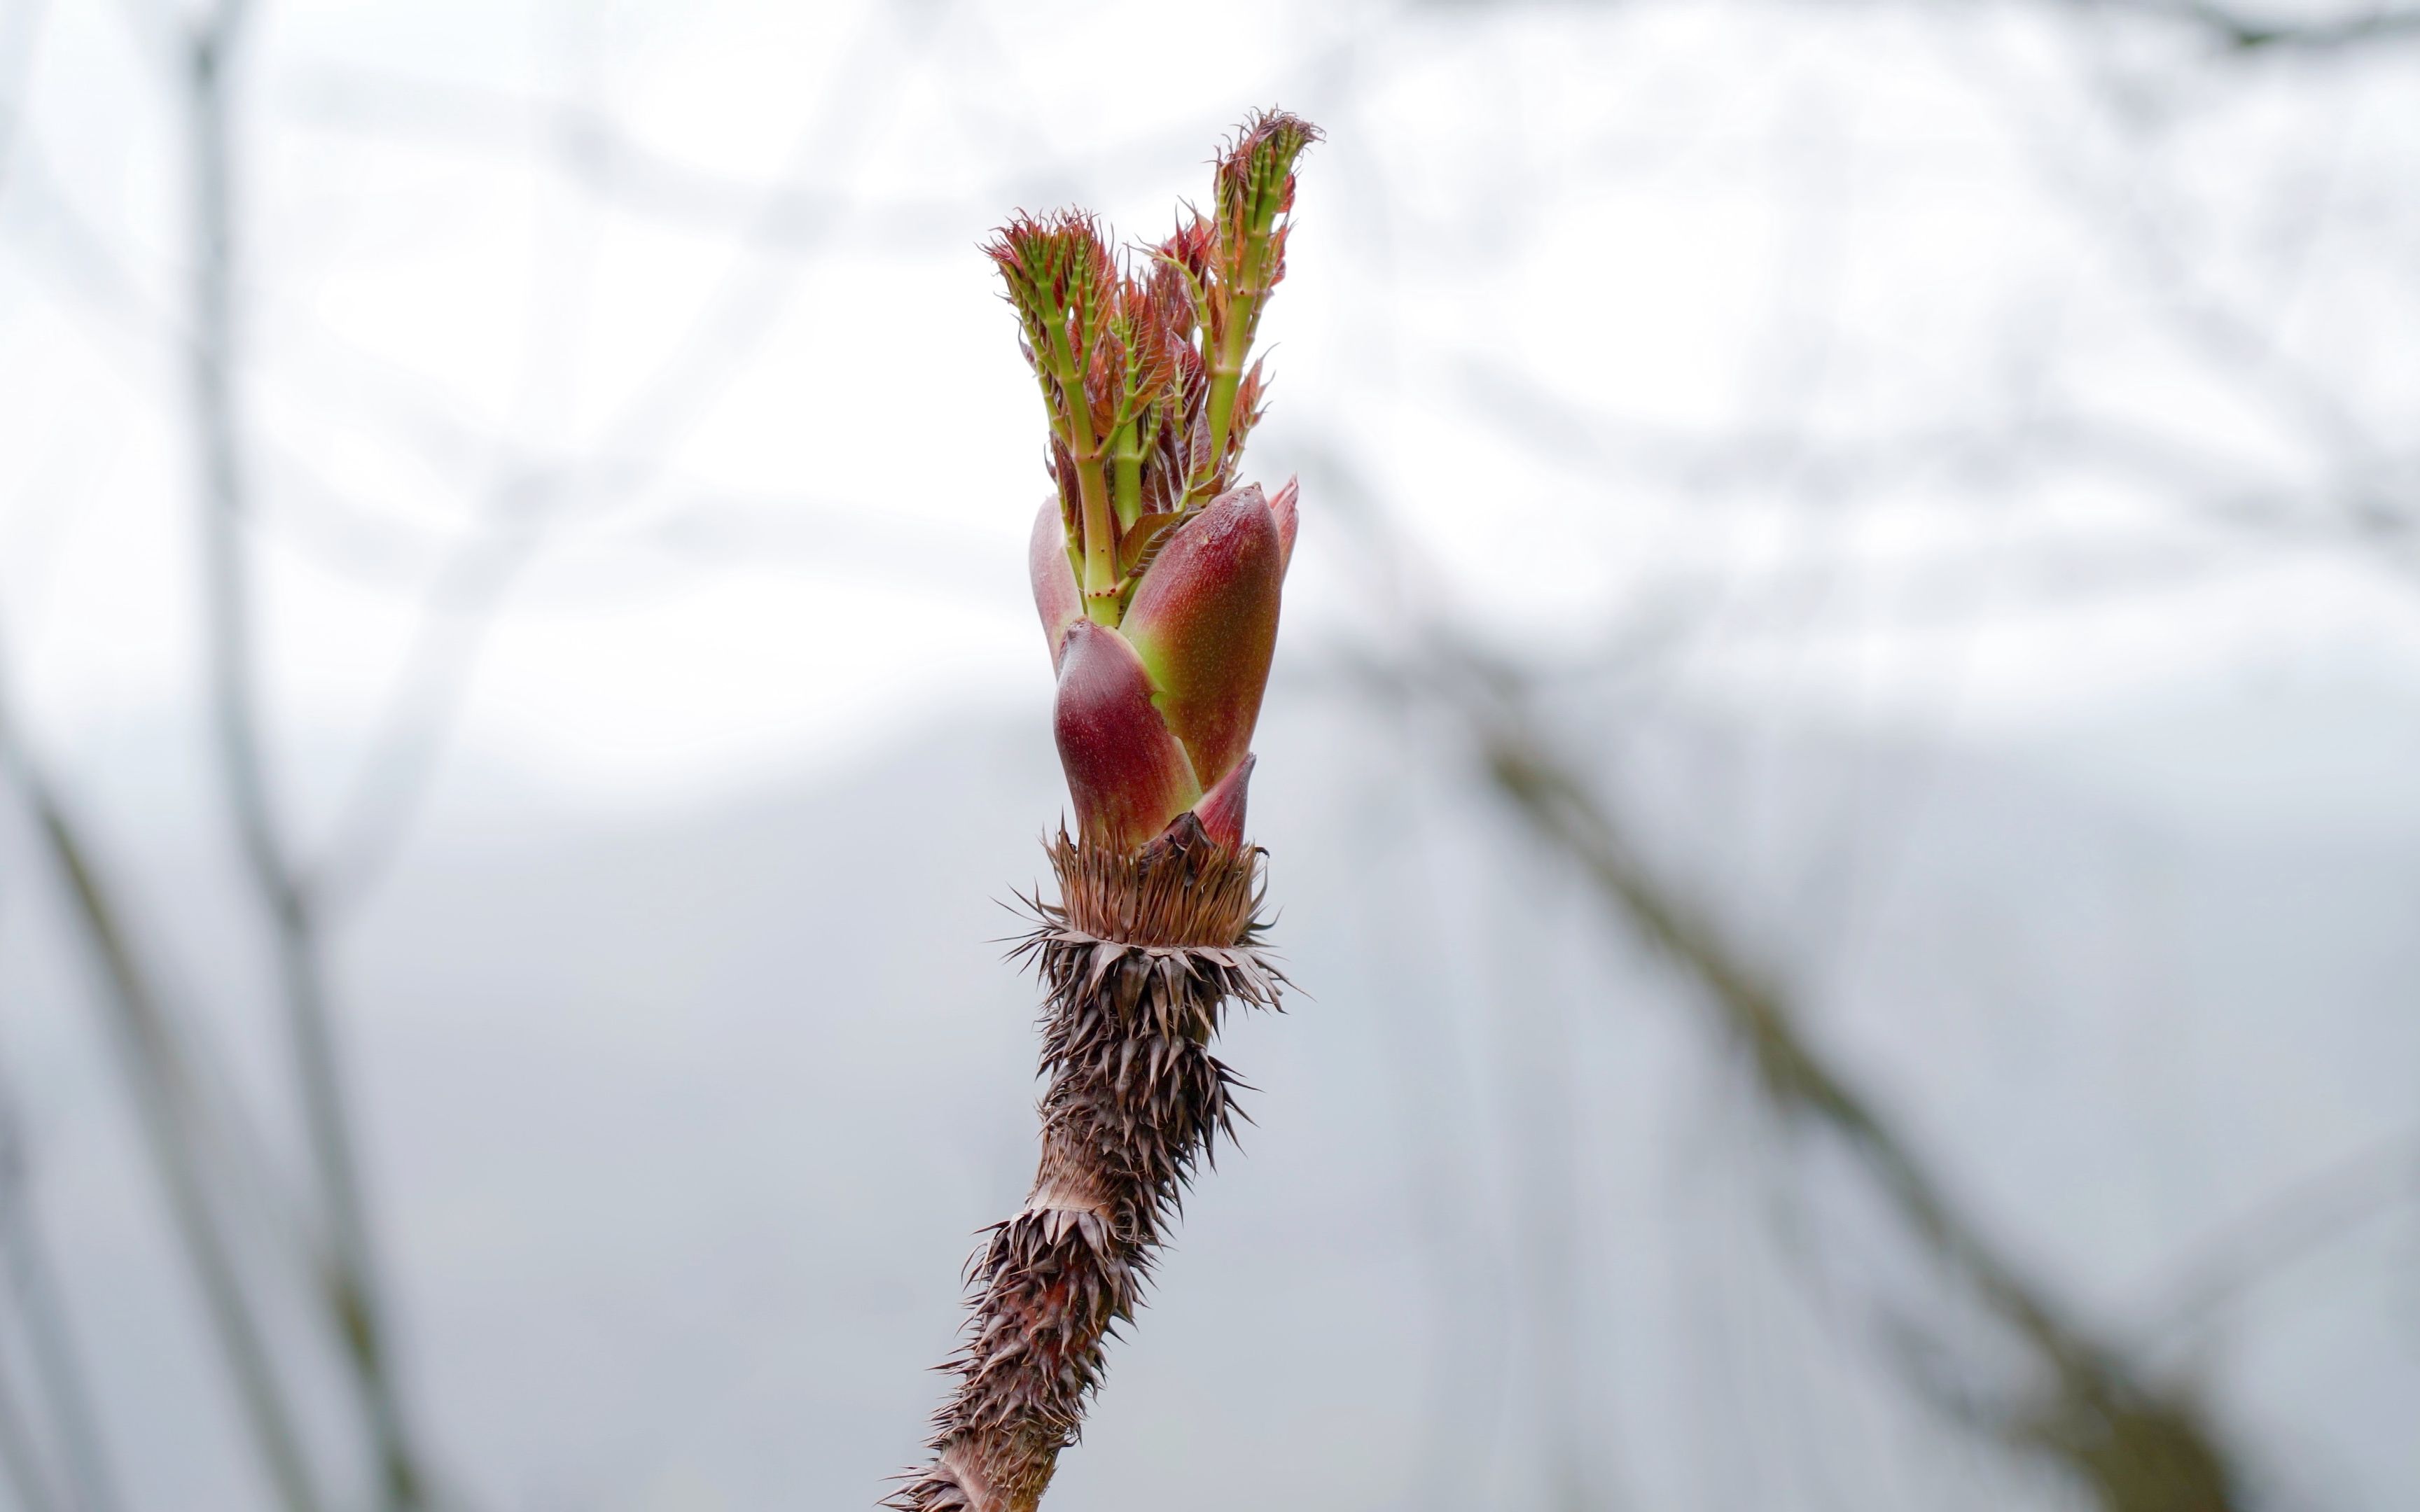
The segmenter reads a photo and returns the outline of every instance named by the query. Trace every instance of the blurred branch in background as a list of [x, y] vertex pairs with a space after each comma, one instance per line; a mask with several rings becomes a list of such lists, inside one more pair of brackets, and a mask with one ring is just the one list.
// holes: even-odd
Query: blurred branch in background
[[72, 1336], [65, 1299], [39, 1215], [23, 1121], [12, 1086], [0, 1083], [0, 1265], [4, 1263], [48, 1421], [58, 1442], [56, 1456], [62, 1483], [71, 1489], [66, 1504], [78, 1512], [116, 1512], [123, 1504], [95, 1412], [81, 1355]]
[[2149, 1320], [2139, 1331], [2146, 1349], [2175, 1350], [2192, 1339], [2256, 1287], [2393, 1208], [2420, 1199], [2420, 1133], [2405, 1130], [2362, 1148], [2266, 1196], [2163, 1270], [2155, 1283], [2141, 1289]]
[[421, 605], [419, 624], [356, 773], [316, 857], [304, 871], [309, 889], [335, 916], [357, 904], [392, 865], [407, 838], [436, 777], [451, 730], [467, 697], [477, 656], [513, 583], [543, 544], [545, 503], [506, 484], [482, 524], [451, 550]]
[[[193, 413], [201, 485], [208, 669], [222, 779], [253, 887], [271, 926], [289, 1043], [318, 1199], [321, 1293], [374, 1444], [380, 1506], [405, 1512], [432, 1499], [426, 1451], [416, 1442], [398, 1379], [389, 1308], [382, 1292], [326, 957], [329, 911], [361, 895], [393, 856], [428, 784], [489, 622], [558, 506], [597, 485], [569, 473], [534, 476], [513, 466], [484, 518], [441, 570], [407, 660], [321, 859], [306, 866], [281, 813], [260, 693], [259, 598], [252, 560], [258, 525], [242, 419], [237, 177], [230, 119], [249, 18], [243, 0], [225, 0], [183, 39], [193, 249], [189, 352]], [[733, 277], [675, 359], [604, 433], [645, 460], [613, 471], [612, 492], [627, 498], [645, 488], [664, 455], [766, 328], [766, 309], [799, 270], [785, 263]], [[867, 28], [865, 50], [802, 135], [794, 161], [802, 167], [823, 162], [842, 146], [838, 134], [862, 129], [871, 92], [892, 70], [870, 65], [872, 46], [890, 40], [895, 15], [885, 8]], [[777, 217], [788, 195], [775, 191], [764, 215]]]
[[[537, 557], [550, 529], [580, 507], [590, 519], [643, 498], [660, 482], [679, 443], [774, 324], [773, 314], [817, 254], [829, 250], [858, 208], [852, 196], [806, 191], [799, 180], [847, 155], [850, 143], [871, 129], [886, 85], [899, 81], [938, 39], [953, 0], [918, 0], [877, 8], [860, 27], [833, 71], [841, 84], [809, 114], [777, 181], [738, 192], [745, 206], [733, 231], [735, 262], [668, 362], [600, 427], [598, 455], [551, 465], [521, 455], [509, 436], [496, 443], [507, 455], [481, 501], [478, 522], [447, 554], [421, 601], [419, 625], [320, 855], [306, 873], [335, 909], [356, 903], [393, 861], [428, 791], [489, 629], [514, 583]], [[335, 94], [347, 101], [340, 118], [356, 123], [361, 92], [403, 100], [402, 119], [478, 133], [486, 116], [476, 96], [387, 84], [351, 78]], [[608, 116], [568, 105], [560, 109], [551, 136], [591, 147], [571, 155], [595, 170], [597, 185], [618, 182], [623, 158], [597, 144], [626, 141]], [[782, 260], [752, 261], [766, 247], [779, 249]], [[372, 110], [371, 121], [393, 125], [395, 113]], [[532, 352], [533, 366], [552, 354]]]
[[[324, 847], [307, 861], [290, 827], [262, 700], [261, 597], [254, 562], [261, 525], [242, 404], [240, 194], [233, 116], [253, 20], [244, 0], [224, 0], [184, 30], [173, 54], [186, 126], [191, 260], [185, 344], [200, 506], [209, 704], [223, 786], [251, 887], [269, 922], [317, 1199], [311, 1248], [320, 1300], [354, 1388], [376, 1457], [379, 1505], [394, 1512], [427, 1506], [438, 1496], [404, 1400], [367, 1200], [327, 956], [331, 918], [367, 890], [396, 854], [428, 787], [492, 615], [566, 504], [637, 498], [654, 483], [676, 443], [771, 324], [767, 316], [804, 267], [796, 259], [735, 268], [676, 354], [603, 430], [613, 455], [579, 466], [538, 468], [512, 457], [472, 530], [451, 552], [424, 600], [421, 624]], [[274, 1479], [291, 1512], [317, 1504], [305, 1458], [190, 1141], [172, 1140], [185, 1156], [163, 1163]], [[905, 39], [917, 50], [936, 37], [931, 6], [876, 8], [793, 150], [794, 175], [844, 156], [902, 62], [881, 56]], [[774, 239], [793, 259], [831, 237], [849, 207], [834, 196], [810, 226], [792, 224], [797, 191], [783, 183], [768, 190], [743, 245]], [[125, 1013], [141, 1020], [154, 1000], [95, 882], [82, 896]], [[169, 1095], [184, 1080], [155, 1035], [136, 1098], [155, 1121], [180, 1107]], [[54, 844], [70, 876], [91, 880], [85, 852], [59, 815]]]
[[[2182, 202], [2190, 173], [2162, 170], [2175, 119], [2196, 109], [2212, 116], [2251, 92], [2252, 81], [2189, 103], [2146, 107], [2162, 87], [2113, 60], [2120, 35], [2102, 26], [2073, 33], [2076, 80], [2120, 149], [2100, 164], [2030, 85], [1976, 57], [1975, 68], [2024, 131], [2042, 182], [2072, 207], [2076, 224], [2102, 239], [2140, 291], [2140, 302], [2214, 378], [2273, 419], [2281, 435], [2302, 439], [2311, 468], [2299, 498], [2263, 498], [2190, 444], [2168, 446], [2164, 490], [2215, 519], [2269, 532], [2309, 531], [2367, 548], [2406, 575], [2420, 574], [2420, 455], [2399, 430], [2366, 415], [2357, 385], [2289, 342], [2315, 246], [2338, 212], [2335, 164], [2292, 180], [2295, 191], [2252, 208], [2239, 237], [2274, 240], [2291, 251], [2258, 292], [2224, 288], [2220, 271], [2239, 250], [2212, 229], [2191, 240], [2180, 229], [2195, 224]], [[2364, 11], [2303, 24], [2257, 23], [2199, 5], [2090, 4], [2085, 9], [2178, 19], [2219, 29], [2236, 49], [2321, 49], [2339, 58], [2361, 43], [2420, 40], [2420, 10]], [[2162, 442], [2149, 432], [2133, 442], [2135, 461], [2147, 460]], [[2107, 416], [2093, 423], [2105, 439], [2122, 438], [2130, 427]], [[2218, 72], [2235, 59], [2229, 53], [2205, 67]]]
[[1799, 1010], [1781, 983], [1748, 965], [1701, 913], [1688, 908], [1647, 869], [1590, 784], [1555, 754], [1527, 708], [1514, 675], [1470, 660], [1458, 669], [1448, 693], [1468, 720], [1490, 779], [1543, 841], [1568, 856], [1640, 936], [1685, 971], [1758, 1072], [1758, 1085], [1785, 1125], [1817, 1127], [1848, 1148], [1916, 1239], [1968, 1285], [1976, 1301], [2026, 1344], [2045, 1382], [2002, 1409], [1989, 1410], [1985, 1427], [2011, 1447], [2038, 1451], [2060, 1462], [2088, 1487], [2105, 1512], [2183, 1512], [2241, 1506], [2241, 1477], [2219, 1434], [2190, 1397], [2149, 1381], [2116, 1346], [2096, 1338], [2017, 1268], [1951, 1200], [1947, 1188], [1871, 1100], [1805, 1033]]
[[[2009, 7], [1873, 6], [1938, 19], [1945, 49], [2014, 123], [2040, 178], [2133, 285], [2139, 308], [2197, 361], [2198, 378], [2234, 393], [2302, 447], [2308, 475], [2276, 484], [2199, 435], [2171, 429], [2109, 394], [2055, 393], [2038, 405], [2007, 404], [2005, 421], [1841, 440], [1747, 430], [1698, 434], [1575, 410], [1494, 353], [1454, 353], [1455, 377], [1502, 429], [1567, 455], [1584, 451], [1684, 489], [1762, 484], [1814, 503], [1929, 461], [2033, 481], [2093, 474], [2168, 499], [2201, 517], [2264, 535], [2361, 548], [2406, 576], [2420, 576], [2420, 456], [2387, 410], [2366, 407], [2354, 381], [2288, 339], [2302, 315], [2292, 276], [2255, 295], [2226, 286], [2219, 271], [2244, 240], [2288, 239], [2306, 252], [2338, 208], [2324, 191], [2307, 205], [2297, 197], [2335, 176], [2332, 164], [2286, 181], [2292, 191], [2238, 208], [2234, 221], [2195, 214], [2202, 183], [2188, 164], [2169, 161], [2180, 126], [2247, 104], [2278, 69], [2306, 74], [2402, 64], [2420, 41], [2420, 8], [2366, 6], [2241, 8], [2176, 0], [2030, 0]], [[2039, 63], [1964, 22], [2030, 9], [2074, 23], [2056, 29], [2079, 98], [2043, 89]], [[2217, 49], [2157, 50], [2155, 63], [2131, 57], [2126, 45], [2150, 36], [2218, 41]], [[1521, 0], [1466, 8], [1539, 9]]]
[[225, 1125], [209, 1107], [183, 1033], [155, 989], [91, 851], [57, 795], [25, 750], [5, 707], [0, 707], [0, 764], [33, 817], [95, 967], [110, 1036], [174, 1223], [275, 1497], [285, 1512], [317, 1512], [323, 1507], [286, 1391], [277, 1375], [250, 1289], [241, 1276], [225, 1203], [229, 1156]]
[[[2200, 0], [2048, 0], [2052, 4], [2091, 17], [2171, 23], [2205, 34], [2233, 54], [2304, 51], [2319, 53], [2402, 42], [2420, 38], [2420, 8], [2353, 4], [2333, 14], [2295, 15], [2277, 8], [2224, 6]], [[1546, 8], [1544, 0], [1415, 0], [1416, 7], [1443, 10]], [[1586, 0], [1590, 4], [1608, 8], [1619, 0]]]
[[2420, 36], [2420, 9], [2381, 7], [2356, 8], [2338, 15], [2310, 18], [2204, 3], [2200, 0], [2059, 0], [2079, 10], [2101, 14], [2179, 22], [2212, 34], [2225, 46], [2239, 53], [2299, 51], [2325, 52], [2370, 44], [2404, 41]]
[[0, 1371], [0, 1479], [4, 1479], [23, 1512], [61, 1512], [62, 1503], [51, 1488], [47, 1471], [38, 1451], [30, 1427], [4, 1373]]
[[[2155, 1380], [2121, 1343], [2100, 1336], [2021, 1268], [1955, 1200], [1918, 1146], [1807, 1032], [1805, 1011], [1786, 981], [1756, 964], [1713, 918], [1652, 866], [1584, 769], [1555, 748], [1524, 671], [1485, 654], [1435, 613], [1409, 611], [1402, 592], [1388, 595], [1405, 615], [1400, 637], [1409, 659], [1367, 658], [1361, 665], [1368, 686], [1388, 699], [1427, 701], [1440, 708], [1471, 744], [1487, 780], [1543, 844], [1568, 860], [1624, 925], [1688, 978], [1694, 1000], [1756, 1071], [1754, 1085], [1783, 1128], [1820, 1131], [1850, 1154], [1906, 1235], [2024, 1350], [2029, 1378], [1993, 1404], [1935, 1371], [1930, 1342], [1912, 1333], [1893, 1349], [1903, 1376], [1937, 1407], [2012, 1450], [2052, 1460], [2088, 1489], [2102, 1512], [2224, 1512], [2248, 1505], [2240, 1456], [2190, 1394]], [[1384, 518], [1369, 485], [1332, 449], [1316, 454], [1323, 480], [1369, 544]], [[1373, 560], [1399, 563], [1402, 546], [1380, 538]]]
[[[1964, 1382], [1975, 1371], [1902, 1317], [1884, 1319], [1890, 1358], [1905, 1381], [1942, 1411], [2012, 1449], [2059, 1465], [2110, 1512], [2253, 1505], [2245, 1457], [2186, 1384], [2168, 1381], [2155, 1364], [2178, 1329], [2226, 1302], [2245, 1282], [2399, 1198], [2409, 1184], [2409, 1148], [2392, 1144], [2254, 1211], [2203, 1259], [2181, 1267], [2137, 1326], [2105, 1329], [2060, 1301], [1963, 1207], [1925, 1149], [1810, 1032], [1801, 991], [1753, 954], [1641, 845], [1593, 772], [1559, 748], [1540, 680], [1552, 671], [1498, 659], [1426, 615], [1399, 627], [1406, 660], [1376, 656], [1372, 676], [1392, 695], [1435, 704], [1474, 748], [1487, 782], [1544, 845], [1575, 865], [1621, 920], [1689, 980], [1695, 996], [1755, 1071], [1753, 1085], [1782, 1128], [1817, 1135], [1847, 1154], [1907, 1237], [2023, 1350], [2028, 1367], [2020, 1389], [1979, 1396]], [[1903, 479], [1923, 464], [2033, 484], [2061, 471], [2102, 473], [2207, 518], [2364, 548], [2409, 573], [2420, 504], [2409, 449], [2373, 433], [2345, 376], [2291, 355], [2281, 333], [2292, 312], [2219, 297], [2206, 247], [2179, 241], [2143, 182], [2161, 163], [2144, 141], [2116, 159], [2124, 172], [2103, 186], [2055, 150], [2074, 127], [2034, 80], [1997, 79], [2090, 233], [2111, 240], [2149, 308], [2213, 383], [2242, 394], [2296, 442], [2304, 475], [2248, 485], [2225, 454], [2143, 424], [2121, 404], [2009, 405], [2005, 423], [1838, 440], [1743, 430], [1699, 435], [1582, 409], [1494, 353], [1441, 354], [1476, 416], [1532, 451], [1568, 461], [1586, 494], [1618, 499], [1629, 479], [1692, 501], [1781, 498], [1810, 511]], [[2379, 11], [2275, 23], [2209, 6], [2083, 3], [2061, 8], [2130, 20], [2172, 21], [2221, 35], [2230, 60], [2251, 51], [2348, 54], [2357, 46], [2420, 39], [2420, 11]], [[1347, 495], [1365, 527], [1388, 515], [1346, 465], [1326, 453], [1327, 496]], [[2206, 567], [2187, 542], [2171, 540], [2149, 564], [2172, 583]], [[1760, 579], [1761, 619], [1776, 612], [1769, 588], [1790, 594], [1788, 572]], [[2111, 102], [2112, 130], [2123, 131], [2126, 114]]]
[[2115, 1343], [2099, 1339], [2020, 1270], [1956, 1203], [1918, 1151], [1847, 1073], [1812, 1041], [1785, 984], [1752, 966], [1700, 910], [1690, 908], [1645, 864], [1589, 780], [1551, 748], [1513, 671], [1448, 646], [1427, 687], [1466, 720], [1489, 779], [1543, 842], [1568, 857], [1633, 930], [1691, 978], [1697, 996], [1752, 1063], [1764, 1099], [1786, 1126], [1817, 1128], [1850, 1150], [1914, 1239], [1967, 1286], [1974, 1299], [2026, 1346], [2040, 1381], [2003, 1407], [1986, 1410], [1982, 1426], [2009, 1446], [2055, 1458], [2087, 1487], [2105, 1512], [2192, 1512], [2242, 1506], [2242, 1477], [2232, 1451], [2191, 1397], [2152, 1381]]
[[199, 478], [206, 659], [221, 776], [251, 883], [270, 923], [318, 1205], [322, 1297], [375, 1446], [380, 1507], [405, 1512], [427, 1504], [427, 1473], [408, 1420], [395, 1365], [391, 1325], [379, 1274], [328, 976], [318, 899], [293, 859], [264, 745], [257, 597], [253, 579], [250, 478], [241, 438], [240, 327], [235, 292], [239, 212], [230, 116], [250, 17], [245, 0], [220, 0], [182, 39], [192, 244], [190, 377]]

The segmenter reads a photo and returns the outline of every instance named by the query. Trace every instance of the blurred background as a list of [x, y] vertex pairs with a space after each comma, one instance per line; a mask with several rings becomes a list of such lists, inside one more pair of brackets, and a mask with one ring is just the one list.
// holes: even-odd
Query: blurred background
[[1303, 478], [1305, 520], [1253, 798], [1295, 997], [1226, 1037], [1257, 1123], [1200, 1190], [1051, 1508], [2391, 1510], [2420, 1502], [2420, 10], [2271, 0], [1123, 6], [742, 0], [6, 0], [0, 33], [0, 1497], [23, 1512], [682, 1512], [870, 1505], [917, 1453], [975, 1229], [1016, 1207], [1032, 1169], [1033, 988], [1001, 955], [1063, 803], [1021, 551], [1044, 481], [1042, 416], [977, 241], [1011, 209], [1080, 203], [1156, 238], [1247, 108], [1277, 102], [1316, 120], [1287, 282], [1263, 330], [1277, 387], [1246, 475]]

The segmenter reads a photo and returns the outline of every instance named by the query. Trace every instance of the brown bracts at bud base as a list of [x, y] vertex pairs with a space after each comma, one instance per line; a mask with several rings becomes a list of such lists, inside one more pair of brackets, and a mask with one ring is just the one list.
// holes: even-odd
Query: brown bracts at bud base
[[1055, 491], [1034, 525], [1028, 567], [1057, 681], [1053, 726], [1078, 825], [1048, 847], [1058, 897], [1030, 901], [1036, 926], [1019, 948], [1045, 980], [1041, 1165], [1022, 1210], [988, 1231], [969, 1269], [972, 1296], [963, 1349], [945, 1367], [956, 1385], [932, 1424], [931, 1457], [887, 1504], [905, 1512], [1034, 1512], [1104, 1376], [1110, 1330], [1135, 1319], [1152, 1266], [1190, 1180], [1233, 1126], [1233, 1078], [1207, 1046], [1234, 1005], [1276, 1009], [1283, 979], [1261, 949], [1264, 853], [1245, 834], [1252, 739], [1275, 650], [1283, 582], [1297, 532], [1298, 490], [1291, 479], [1272, 496], [1234, 477], [1267, 389], [1251, 349], [1270, 297], [1284, 272], [1299, 158], [1318, 133], [1296, 116], [1256, 114], [1218, 159], [1211, 215], [1187, 211], [1159, 244], [1113, 252], [1094, 216], [1075, 210], [1015, 218], [985, 249], [1001, 274], [1049, 423], [1045, 456]]

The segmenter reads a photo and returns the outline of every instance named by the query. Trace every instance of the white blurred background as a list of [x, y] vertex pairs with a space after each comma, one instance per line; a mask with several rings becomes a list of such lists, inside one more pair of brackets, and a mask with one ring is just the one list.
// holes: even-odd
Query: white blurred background
[[1296, 998], [1228, 1038], [1258, 1123], [1202, 1187], [1050, 1507], [1388, 1509], [2409, 1508], [2420, 1474], [2420, 10], [2283, 1], [1222, 5], [4, 1], [0, 34], [0, 1497], [27, 1512], [641, 1512], [870, 1505], [915, 1453], [958, 1316], [957, 1264], [1031, 1177], [1032, 995], [1000, 949], [1063, 804], [1021, 549], [1044, 480], [1041, 415], [978, 241], [1013, 208], [1080, 203], [1156, 238], [1246, 109], [1278, 102], [1316, 121], [1286, 282], [1263, 329], [1276, 390], [1245, 473], [1304, 478], [1304, 524], [1253, 805]]

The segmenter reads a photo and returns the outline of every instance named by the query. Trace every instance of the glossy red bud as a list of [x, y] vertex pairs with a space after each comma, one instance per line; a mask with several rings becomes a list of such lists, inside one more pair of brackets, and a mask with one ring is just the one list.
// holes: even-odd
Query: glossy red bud
[[1036, 606], [1048, 642], [1054, 671], [1060, 663], [1066, 629], [1074, 621], [1083, 617], [1082, 595], [1067, 551], [1065, 529], [1057, 497], [1045, 499], [1030, 542], [1030, 569]]
[[1145, 843], [1201, 797], [1201, 789], [1186, 752], [1153, 705], [1151, 682], [1136, 651], [1118, 631], [1079, 616], [1067, 626], [1063, 644], [1055, 712], [1057, 744], [1084, 839], [1128, 852]]
[[1257, 485], [1222, 494], [1173, 533], [1139, 585], [1121, 625], [1156, 689], [1156, 704], [1203, 779], [1216, 783], [1245, 757], [1249, 746], [1275, 648], [1283, 571], [1283, 548], [1277, 520]]

